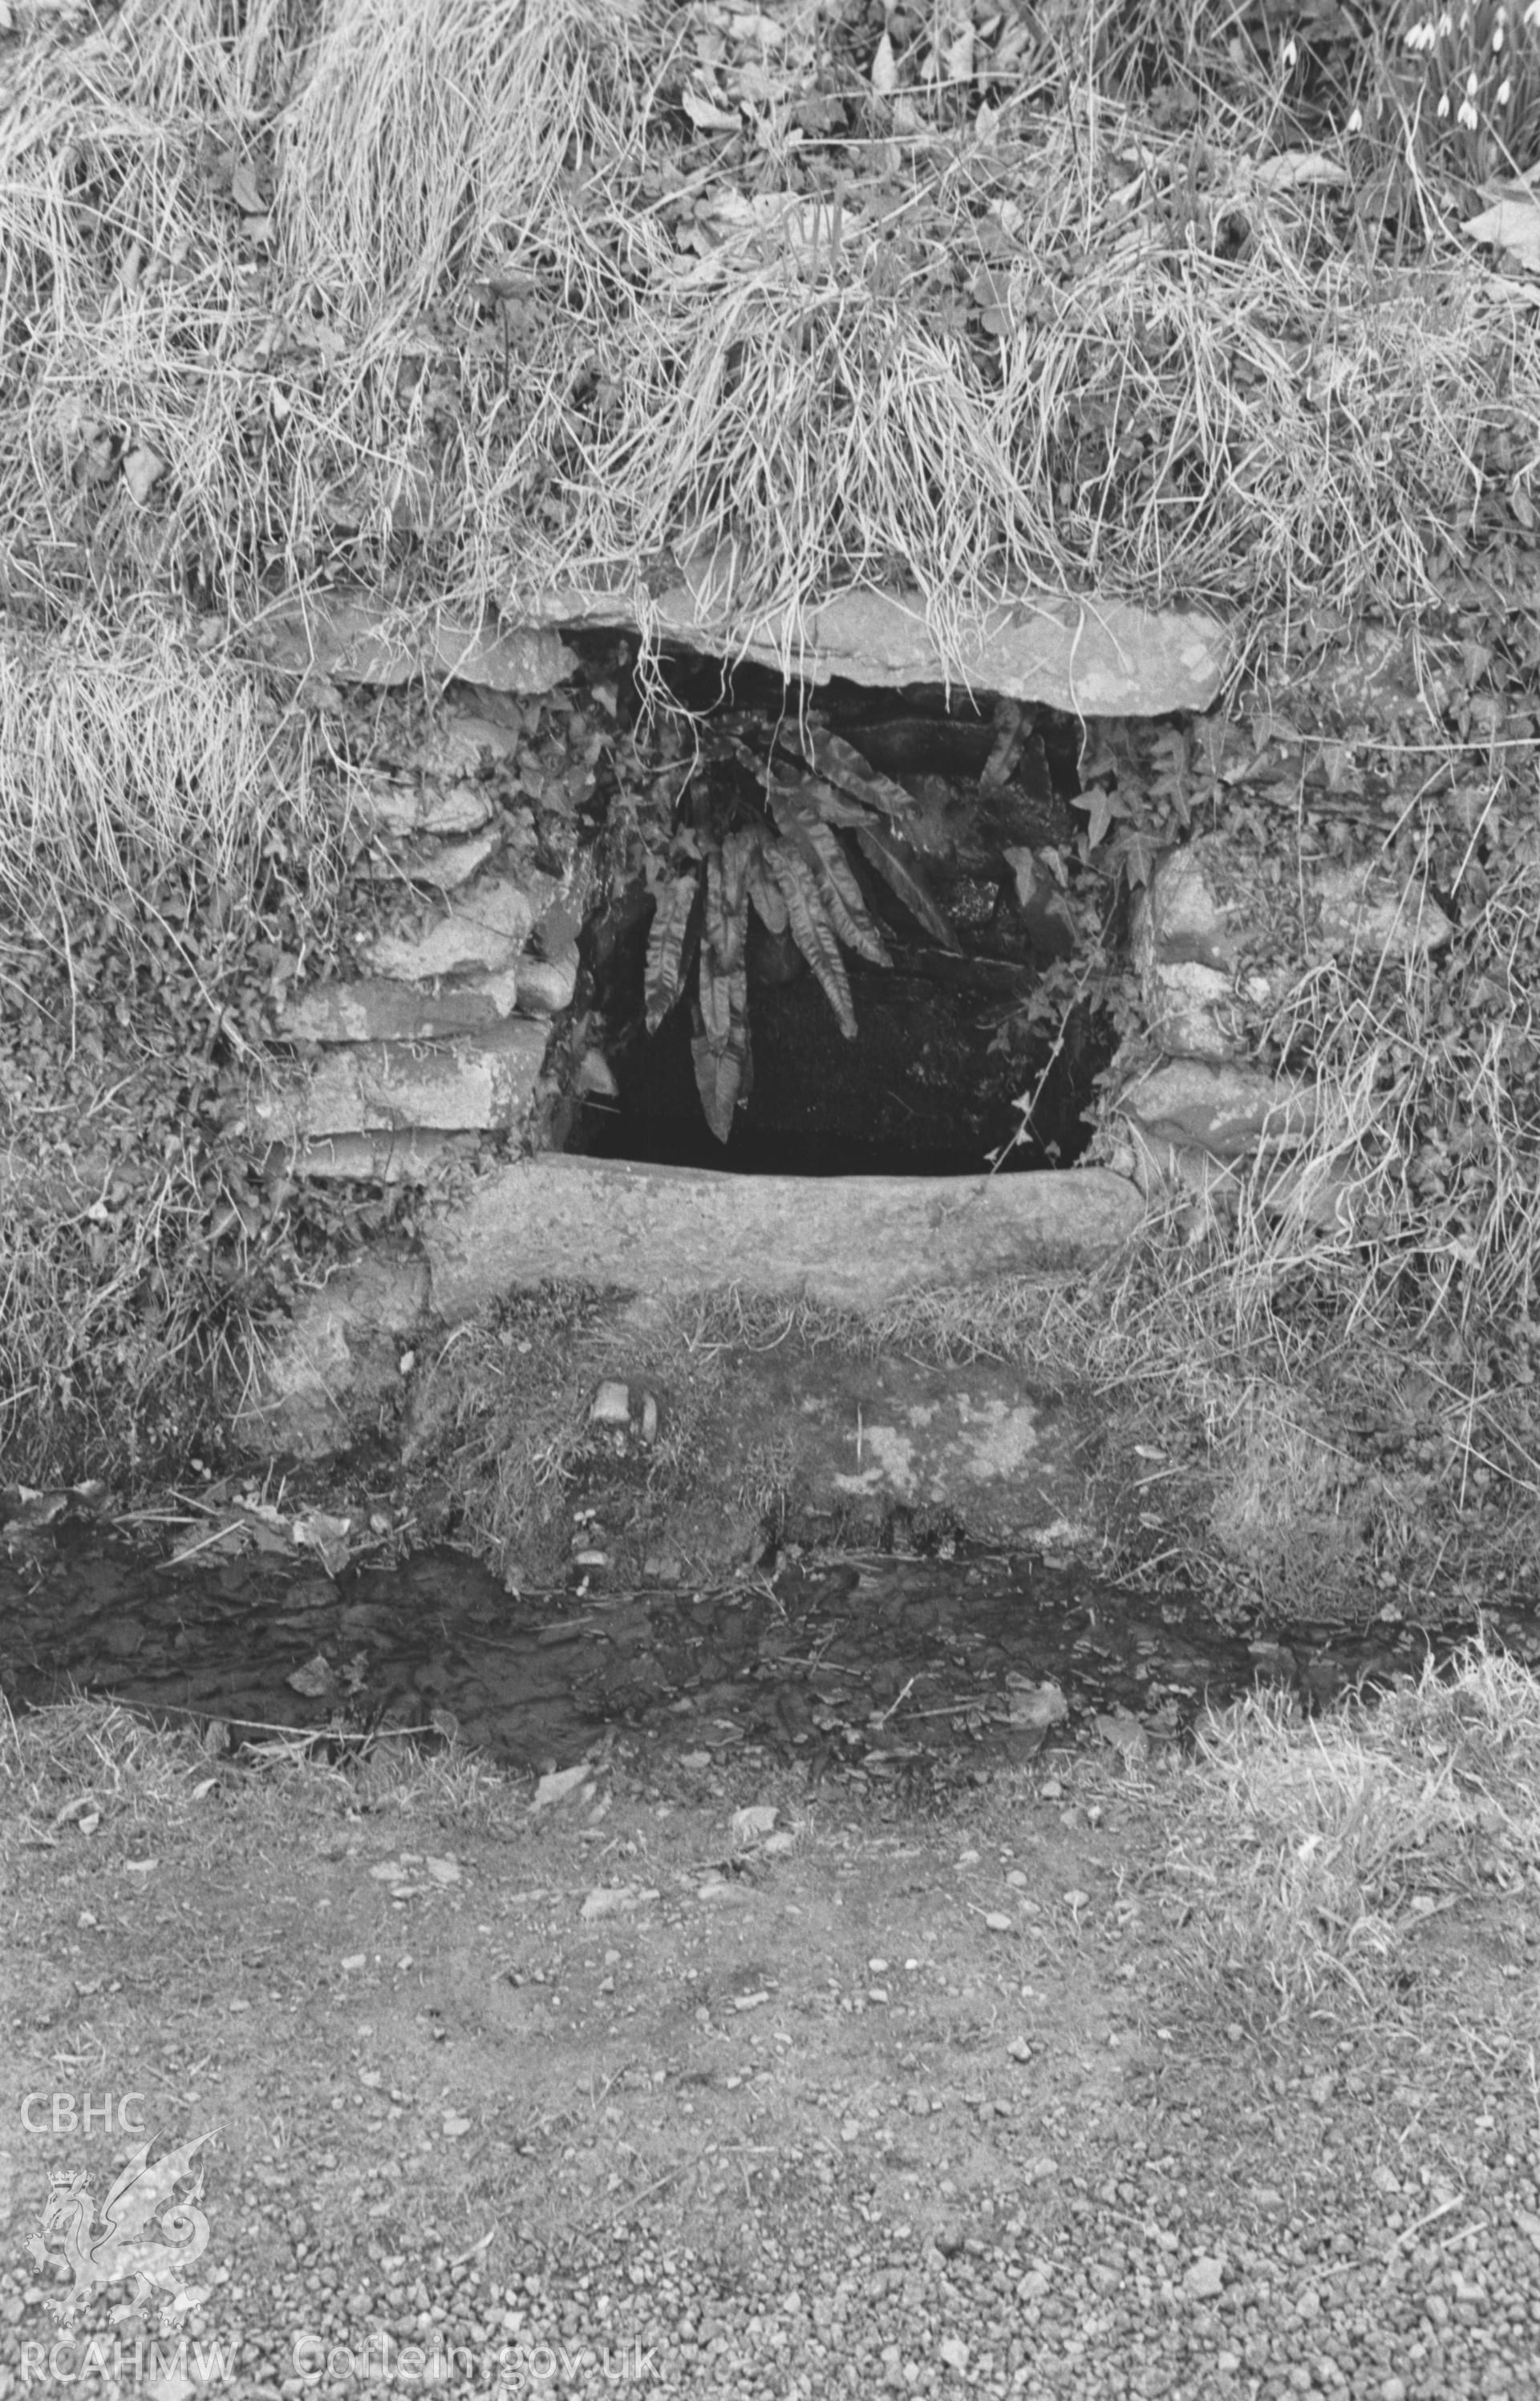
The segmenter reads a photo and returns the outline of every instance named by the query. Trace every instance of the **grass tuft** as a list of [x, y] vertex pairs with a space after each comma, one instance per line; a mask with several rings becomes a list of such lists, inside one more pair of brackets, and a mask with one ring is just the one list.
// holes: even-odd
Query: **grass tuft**
[[1319, 1718], [1306, 1718], [1289, 1695], [1258, 1692], [1201, 1727], [1195, 1759], [1182, 1769], [1165, 1871], [1183, 1898], [1190, 1970], [1256, 2024], [1392, 2005], [1397, 1995], [1423, 1993], [1428, 1928], [1451, 1906], [1520, 1888], [1540, 1861], [1540, 1681], [1507, 1654], [1476, 1643], [1441, 1672], [1429, 1664], [1419, 1678], [1375, 1700], [1355, 1699]]

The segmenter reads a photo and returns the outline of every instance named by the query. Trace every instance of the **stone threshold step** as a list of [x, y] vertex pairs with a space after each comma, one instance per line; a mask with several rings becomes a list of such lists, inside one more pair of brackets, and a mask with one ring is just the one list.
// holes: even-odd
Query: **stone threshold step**
[[876, 1309], [927, 1285], [965, 1284], [1020, 1275], [1058, 1276], [1089, 1266], [1120, 1247], [1143, 1218], [1143, 1201], [1133, 1184], [1103, 1168], [950, 1178], [753, 1176], [546, 1154], [495, 1170], [424, 1231], [433, 1313], [448, 1324], [467, 1319], [510, 1292], [558, 1278], [644, 1293], [737, 1285], [757, 1294], [794, 1294], [857, 1310]]

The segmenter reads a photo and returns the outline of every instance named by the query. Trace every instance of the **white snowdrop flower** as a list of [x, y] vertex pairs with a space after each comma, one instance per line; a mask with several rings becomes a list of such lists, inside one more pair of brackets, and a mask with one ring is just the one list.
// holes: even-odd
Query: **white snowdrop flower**
[[1465, 87], [1465, 96], [1468, 101], [1474, 102], [1478, 94], [1479, 86], [1478, 73], [1473, 69], [1467, 75]]
[[1470, 102], [1467, 100], [1463, 102], [1457, 114], [1458, 122], [1468, 130], [1473, 131], [1477, 130], [1478, 122], [1478, 113]]
[[1505, 35], [1505, 29], [1500, 21], [1494, 28], [1492, 45], [1492, 48], [1494, 55], [1499, 54], [1504, 47]]
[[1297, 62], [1298, 57], [1297, 46], [1291, 36], [1286, 43], [1282, 54], [1282, 62], [1286, 71], [1292, 71]]
[[1361, 109], [1354, 105], [1346, 125], [1346, 132], [1355, 133], [1362, 130], [1363, 120]]
[[1438, 38], [1447, 40], [1452, 33], [1452, 19], [1447, 10], [1442, 13], [1438, 21], [1437, 30]]
[[1408, 29], [1404, 38], [1407, 46], [1419, 52], [1423, 52], [1432, 48], [1437, 38], [1436, 29], [1431, 20], [1425, 20]]
[[1528, 0], [1522, 21], [1528, 30], [1540, 30], [1540, 0]]
[[1498, 106], [1506, 107], [1511, 97], [1512, 87], [1510, 78], [1505, 77], [1498, 89], [1496, 97]]
[[1437, 111], [1437, 115], [1439, 119], [1446, 119], [1450, 113], [1450, 99], [1446, 93], [1438, 101]]

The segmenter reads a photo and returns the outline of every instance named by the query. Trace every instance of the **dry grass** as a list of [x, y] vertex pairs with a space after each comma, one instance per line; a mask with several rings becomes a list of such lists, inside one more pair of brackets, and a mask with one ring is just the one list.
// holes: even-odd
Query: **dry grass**
[[538, 1293], [512, 1297], [496, 1314], [468, 1323], [449, 1335], [417, 1379], [403, 1457], [407, 1471], [441, 1470], [448, 1476], [464, 1513], [462, 1539], [499, 1572], [509, 1572], [515, 1559], [530, 1581], [565, 1569], [571, 1524], [561, 1503], [588, 1434], [587, 1409], [595, 1379], [593, 1338], [601, 1328], [607, 1306], [597, 1294], [574, 1287], [546, 1286]]
[[211, 1406], [234, 1406], [248, 1376], [249, 1327], [213, 1243], [239, 1162], [211, 1156], [212, 1113], [237, 1113], [242, 1076], [259, 1074], [250, 985], [268, 981], [252, 960], [265, 931], [324, 945], [342, 870], [339, 831], [325, 809], [304, 720], [281, 716], [258, 684], [222, 656], [192, 654], [172, 626], [151, 612], [122, 633], [89, 618], [49, 638], [14, 629], [0, 648], [0, 1016], [7, 1058], [0, 1082], [0, 1454], [12, 1476], [95, 1469], [131, 1474], [158, 1445], [176, 1449]]
[[[1430, 595], [1430, 562], [1480, 489], [1482, 446], [1540, 379], [1540, 328], [1479, 281], [1368, 262], [1307, 185], [1268, 184], [1253, 172], [1259, 129], [1233, 117], [1172, 133], [1085, 76], [1074, 45], [1056, 60], [1060, 105], [1003, 110], [985, 135], [919, 122], [901, 142], [854, 142], [839, 199], [810, 200], [769, 153], [750, 194], [700, 164], [674, 104], [681, 71], [651, 13], [616, 0], [552, 8], [353, 4], [329, 11], [263, 7], [233, 37], [199, 7], [134, 8], [98, 36], [36, 44], [31, 102], [9, 129], [0, 238], [16, 265], [0, 321], [13, 377], [0, 498], [12, 590], [50, 614], [75, 598], [113, 609], [197, 560], [214, 610], [242, 639], [273, 597], [344, 574], [475, 611], [566, 585], [625, 589], [645, 611], [648, 565], [735, 544], [734, 583], [716, 590], [729, 631], [854, 581], [913, 585], [960, 671], [960, 613], [1012, 592], [1094, 590], [1233, 610], [1243, 636], [1315, 602], [1392, 613]], [[969, 322], [985, 274], [1002, 316], [991, 334]]]
[[7, 1850], [22, 1836], [47, 1845], [70, 1838], [89, 1819], [102, 1847], [116, 1854], [131, 1842], [136, 1829], [151, 1825], [161, 1831], [182, 1822], [191, 1802], [193, 1781], [209, 1766], [195, 1738], [186, 1733], [167, 1733], [149, 1725], [115, 1703], [78, 1699], [17, 1718], [0, 1694], [0, 1837]]
[[252, 1821], [295, 1812], [356, 1818], [381, 1813], [423, 1817], [436, 1823], [484, 1827], [520, 1805], [504, 1778], [483, 1759], [452, 1747], [429, 1756], [408, 1742], [382, 1739], [339, 1765], [324, 1758], [312, 1740], [246, 1745], [235, 1772], [187, 1728], [161, 1728], [112, 1702], [81, 1698], [16, 1717], [0, 1695], [0, 1856], [19, 1840], [46, 1845], [89, 1840], [99, 1856], [138, 1851], [147, 1831], [156, 1842], [199, 1832], [200, 1815], [226, 1803]]
[[313, 779], [303, 720], [282, 720], [258, 684], [222, 656], [195, 654], [165, 618], [147, 611], [137, 624], [117, 635], [98, 619], [77, 619], [65, 636], [9, 635], [0, 652], [0, 965], [20, 966], [39, 946], [70, 959], [85, 911], [103, 910], [137, 928], [150, 923], [215, 980], [220, 963], [220, 931], [249, 917], [257, 885], [275, 852], [296, 864], [299, 878], [324, 860], [327, 822]]
[[245, 1329], [210, 1266], [209, 1206], [194, 1158], [186, 1151], [144, 1176], [118, 1180], [118, 1161], [71, 1159], [73, 1125], [58, 1126], [54, 1172], [8, 1180], [0, 1188], [0, 1452], [9, 1479], [48, 1478], [67, 1460], [131, 1478], [163, 1450], [184, 1455], [195, 1442], [212, 1400], [237, 1406], [250, 1372]]
[[1428, 1928], [1453, 1905], [1520, 1894], [1540, 1863], [1540, 1682], [1514, 1660], [1476, 1644], [1441, 1675], [1429, 1666], [1419, 1680], [1373, 1701], [1353, 1700], [1320, 1719], [1304, 1719], [1288, 1697], [1258, 1693], [1202, 1728], [1196, 1756], [1160, 1802], [1176, 1814], [1163, 1871], [1182, 1896], [1190, 1969], [1255, 2024], [1388, 2006], [1399, 1993], [1423, 1999]]

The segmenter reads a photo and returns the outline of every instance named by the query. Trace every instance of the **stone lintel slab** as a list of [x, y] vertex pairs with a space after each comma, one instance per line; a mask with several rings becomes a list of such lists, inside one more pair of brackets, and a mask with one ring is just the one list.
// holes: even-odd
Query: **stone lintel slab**
[[321, 1137], [411, 1129], [506, 1131], [523, 1122], [549, 1041], [547, 1024], [509, 1019], [460, 1041], [423, 1045], [387, 1043], [354, 1044], [324, 1052], [314, 1073], [251, 1111], [252, 1132], [268, 1142], [297, 1143]]
[[873, 1310], [925, 1285], [965, 1284], [1006, 1276], [1068, 1273], [1113, 1252], [1139, 1224], [1144, 1206], [1134, 1186], [1105, 1170], [938, 1179], [747, 1176], [549, 1155], [499, 1168], [425, 1232], [434, 1311], [449, 1324], [463, 1320], [513, 1291], [556, 1277], [644, 1293], [739, 1285], [755, 1292], [805, 1295], [836, 1305]]
[[259, 637], [269, 665], [367, 683], [398, 685], [425, 669], [502, 691], [531, 693], [551, 689], [576, 665], [557, 629], [587, 623], [648, 628], [711, 654], [755, 661], [821, 683], [837, 675], [881, 688], [948, 681], [1087, 716], [1151, 716], [1176, 709], [1205, 710], [1218, 695], [1231, 664], [1231, 639], [1223, 623], [1198, 610], [1154, 610], [1107, 596], [1026, 595], [957, 615], [952, 640], [942, 645], [919, 594], [852, 586], [807, 608], [747, 616], [736, 601], [737, 563], [729, 545], [688, 563], [679, 581], [639, 604], [625, 590], [557, 589], [511, 600], [506, 626], [477, 628], [442, 612], [413, 615], [391, 609], [364, 592], [341, 592], [278, 608]]
[[[647, 622], [665, 637], [735, 660], [744, 658], [821, 683], [835, 676], [883, 688], [948, 681], [1084, 716], [1153, 716], [1178, 709], [1203, 711], [1218, 696], [1231, 664], [1230, 636], [1221, 622], [1199, 611], [1152, 611], [1124, 600], [1091, 596], [1026, 597], [960, 617], [955, 644], [945, 650], [928, 623], [921, 596], [853, 587], [796, 615], [785, 611], [743, 624], [731, 609], [733, 576], [718, 558], [691, 567], [687, 580], [666, 589], [648, 604]], [[522, 613], [548, 625], [594, 623], [639, 627], [640, 616], [623, 595], [570, 591], [539, 596]]]

